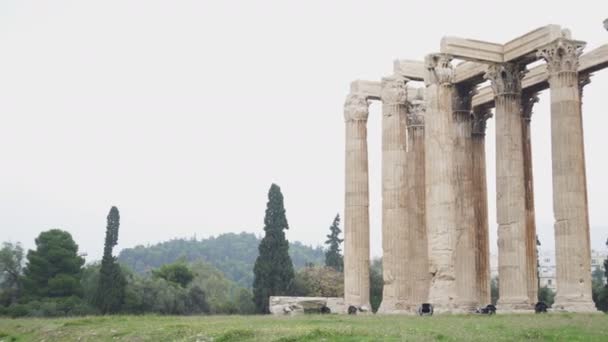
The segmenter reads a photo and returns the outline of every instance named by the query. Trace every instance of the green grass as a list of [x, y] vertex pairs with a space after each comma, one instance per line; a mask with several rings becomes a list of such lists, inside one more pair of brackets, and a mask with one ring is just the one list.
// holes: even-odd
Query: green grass
[[468, 316], [462, 315], [447, 315], [431, 317], [388, 316], [376, 315], [363, 316], [313, 315], [290, 317], [255, 316], [200, 316], [188, 317], [166, 316], [117, 316], [52, 319], [0, 319], [0, 341], [145, 341], [212, 341], [216, 342], [245, 341], [271, 341], [290, 342], [313, 341], [464, 341], [608, 341], [608, 315], [598, 314], [557, 314], [531, 315]]

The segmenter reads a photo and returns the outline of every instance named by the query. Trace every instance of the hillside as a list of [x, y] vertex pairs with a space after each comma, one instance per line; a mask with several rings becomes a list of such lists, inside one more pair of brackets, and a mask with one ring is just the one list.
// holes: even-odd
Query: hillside
[[[200, 240], [194, 239], [176, 239], [148, 246], [139, 246], [122, 250], [117, 260], [138, 273], [145, 273], [164, 264], [173, 262], [181, 258], [191, 262], [202, 260], [212, 265], [225, 274], [227, 278], [246, 288], [251, 288], [253, 280], [253, 266], [258, 253], [258, 247], [260, 240], [253, 234], [244, 232], [239, 234], [231, 233], [222, 234], [218, 236]], [[290, 246], [290, 255], [296, 269], [303, 267], [308, 263], [324, 264], [324, 250], [320, 247], [314, 248], [304, 245], [299, 242], [292, 242]]]

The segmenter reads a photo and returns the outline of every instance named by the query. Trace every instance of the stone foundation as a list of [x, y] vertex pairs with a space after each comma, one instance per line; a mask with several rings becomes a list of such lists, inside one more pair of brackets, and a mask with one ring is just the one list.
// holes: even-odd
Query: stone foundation
[[330, 311], [324, 313], [341, 314], [348, 314], [348, 307], [345, 303], [344, 298], [340, 297], [300, 297], [278, 296], [271, 296], [269, 299], [269, 309], [271, 314], [276, 315], [295, 315], [309, 313], [323, 313], [322, 308], [326, 307]]

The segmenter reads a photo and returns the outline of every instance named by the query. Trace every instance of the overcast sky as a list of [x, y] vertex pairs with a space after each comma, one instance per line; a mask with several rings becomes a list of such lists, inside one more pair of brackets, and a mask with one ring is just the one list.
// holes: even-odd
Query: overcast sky
[[[587, 51], [608, 42], [608, 32], [601, 26], [608, 12], [605, 1], [588, 1], [583, 5], [558, 1], [511, 1], [500, 5], [485, 1], [151, 1], [58, 1], [0, 0], [0, 240], [20, 241], [30, 249], [36, 236], [45, 229], [56, 228], [68, 229], [91, 260], [101, 256], [107, 213], [113, 204], [121, 210], [120, 249], [180, 237], [206, 237], [226, 232], [262, 232], [267, 192], [272, 181], [282, 186], [290, 227], [288, 239], [316, 245], [322, 243], [335, 214], [344, 210], [344, 136], [343, 103], [352, 79], [378, 80], [391, 72], [394, 58], [420, 59], [438, 50], [441, 36], [453, 35], [502, 43], [542, 25], [558, 24], [571, 29], [573, 38], [588, 41]], [[584, 119], [592, 245], [596, 249], [603, 248], [608, 234], [608, 162], [606, 158], [608, 111], [608, 70], [593, 77], [584, 94]], [[549, 101], [545, 90], [532, 118], [532, 131], [537, 223], [544, 249], [553, 249]], [[369, 121], [372, 236], [372, 254], [381, 255], [380, 104], [373, 104]], [[492, 249], [496, 250], [494, 121], [490, 121], [487, 134], [487, 158]]]

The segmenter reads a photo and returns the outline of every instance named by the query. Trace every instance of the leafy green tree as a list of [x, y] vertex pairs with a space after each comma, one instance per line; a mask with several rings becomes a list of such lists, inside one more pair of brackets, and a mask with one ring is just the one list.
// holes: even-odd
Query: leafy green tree
[[99, 278], [95, 299], [95, 304], [103, 314], [119, 312], [124, 302], [125, 296], [126, 279], [122, 273], [121, 269], [112, 253], [118, 241], [118, 237], [120, 222], [120, 216], [117, 208], [113, 206], [108, 214], [103, 256], [100, 269]]
[[2, 294], [0, 297], [0, 304], [7, 306], [16, 303], [18, 298], [21, 287], [21, 280], [24, 252], [20, 243], [15, 244], [8, 242], [4, 242], [1, 250], [0, 248], [0, 289], [2, 289]]
[[48, 231], [43, 232], [35, 239], [36, 249], [28, 251], [27, 258], [27, 264], [24, 270], [23, 286], [24, 288], [24, 296], [28, 299], [33, 299], [49, 297], [67, 297], [71, 296], [82, 297], [82, 287], [80, 283], [81, 272], [85, 259], [78, 255], [78, 247], [69, 232], [58, 229], [53, 229]]
[[253, 302], [252, 294], [248, 289], [243, 288], [239, 290], [235, 303], [238, 309], [239, 314], [243, 315], [247, 315], [255, 313], [256, 309]]
[[[603, 262], [605, 276], [604, 276], [608, 282], [608, 257], [604, 260], [604, 264]], [[608, 248], [608, 240], [607, 238], [606, 245]], [[607, 287], [608, 285], [608, 284], [606, 285]]]
[[[143, 275], [166, 264], [173, 263], [182, 259], [188, 263], [195, 263], [200, 260], [204, 260], [225, 274], [226, 278], [236, 282], [239, 286], [251, 289], [253, 282], [253, 270], [255, 261], [259, 253], [258, 248], [261, 241], [254, 233], [225, 233], [215, 237], [197, 240], [189, 238], [185, 239], [175, 239], [148, 246], [137, 246], [133, 248], [122, 249], [118, 258], [119, 264], [127, 266], [138, 274]], [[315, 247], [307, 246], [298, 241], [294, 241], [289, 244], [289, 253], [295, 269], [301, 269], [308, 263], [313, 263], [319, 265], [324, 264], [325, 250], [319, 246]]]
[[194, 274], [188, 267], [185, 263], [181, 262], [177, 262], [172, 264], [164, 265], [158, 270], [153, 271], [153, 276], [164, 279], [169, 282], [179, 285], [184, 288], [194, 279]]
[[268, 202], [264, 221], [265, 225], [264, 229], [265, 235], [259, 246], [259, 253], [254, 266], [254, 276], [253, 289], [254, 299], [258, 312], [263, 313], [269, 313], [269, 305], [268, 301], [270, 296], [285, 295], [289, 295], [294, 279], [294, 271], [292, 262], [288, 252], [289, 246], [287, 239], [286, 241], [284, 230], [288, 229], [288, 224], [285, 212], [283, 197], [279, 187], [275, 184], [272, 184], [268, 194]]
[[341, 254], [340, 244], [344, 241], [339, 236], [342, 230], [339, 228], [340, 220], [339, 213], [335, 218], [330, 228], [330, 233], [327, 237], [325, 244], [329, 246], [327, 251], [325, 255], [325, 266], [331, 267], [340, 272], [344, 271], [343, 270], [343, 257]]
[[201, 287], [195, 285], [190, 288], [188, 292], [187, 303], [186, 307], [189, 314], [194, 314], [209, 313], [210, 311], [209, 305], [207, 301], [206, 294]]
[[384, 286], [383, 277], [383, 273], [382, 259], [378, 258], [373, 260], [370, 266], [370, 270], [369, 274], [370, 278], [370, 300], [371, 310], [376, 313], [382, 301], [383, 295], [383, 284]]
[[547, 304], [550, 308], [554, 302], [555, 294], [555, 292], [551, 289], [546, 286], [539, 288], [538, 296], [538, 300]]
[[498, 276], [491, 278], [491, 303], [494, 305], [496, 305], [499, 298], [499, 280]]
[[342, 297], [344, 294], [344, 279], [343, 274], [330, 267], [311, 266], [301, 269], [296, 273], [293, 294], [299, 296], [324, 297]]

